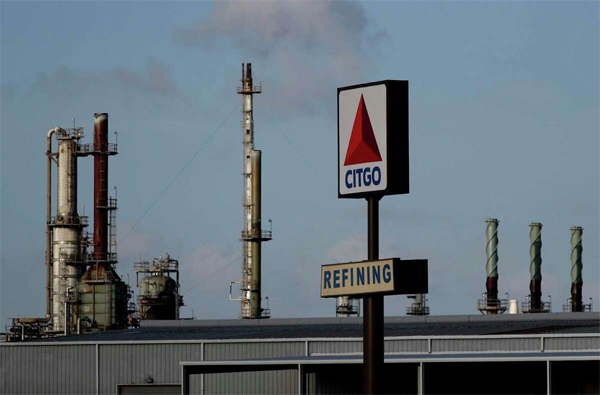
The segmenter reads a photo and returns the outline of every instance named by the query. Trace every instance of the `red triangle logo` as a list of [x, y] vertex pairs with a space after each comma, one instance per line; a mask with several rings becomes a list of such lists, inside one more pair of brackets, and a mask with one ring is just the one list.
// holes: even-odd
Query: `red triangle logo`
[[358, 107], [346, 156], [344, 166], [372, 162], [382, 161], [375, 137], [363, 95], [361, 95], [360, 101]]

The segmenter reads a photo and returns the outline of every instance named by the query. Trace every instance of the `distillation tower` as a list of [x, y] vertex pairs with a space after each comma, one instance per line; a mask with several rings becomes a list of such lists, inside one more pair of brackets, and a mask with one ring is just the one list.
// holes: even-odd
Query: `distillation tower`
[[[241, 239], [243, 246], [243, 272], [241, 282], [234, 282], [230, 284], [230, 299], [241, 301], [241, 318], [252, 319], [269, 318], [270, 310], [261, 306], [261, 243], [272, 239], [271, 231], [262, 231], [261, 218], [261, 151], [254, 149], [253, 96], [261, 93], [261, 87], [253, 85], [251, 63], [246, 64], [242, 64], [242, 86], [237, 88], [237, 93], [242, 95], [243, 163], [243, 178], [244, 182], [242, 203], [243, 209], [243, 229], [241, 233]], [[241, 283], [241, 297], [235, 299], [231, 297], [231, 286], [235, 283]]]
[[[75, 329], [79, 321], [78, 296], [78, 282], [85, 270], [84, 262], [85, 252], [85, 244], [83, 238], [83, 230], [87, 225], [87, 217], [79, 215], [77, 211], [77, 157], [83, 155], [79, 150], [79, 141], [83, 136], [83, 128], [64, 129], [57, 127], [50, 130], [47, 135], [47, 155], [48, 159], [47, 180], [47, 249], [46, 254], [47, 276], [47, 317], [51, 319], [53, 331], [68, 334]], [[57, 194], [56, 215], [51, 217], [52, 160], [56, 162], [57, 168]], [[53, 134], [58, 142], [57, 152], [52, 153], [52, 138]]]

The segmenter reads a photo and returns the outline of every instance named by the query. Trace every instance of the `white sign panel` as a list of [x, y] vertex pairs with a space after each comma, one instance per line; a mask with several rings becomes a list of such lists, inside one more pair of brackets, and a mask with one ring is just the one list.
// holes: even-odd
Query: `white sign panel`
[[361, 262], [344, 264], [326, 265], [322, 266], [321, 283], [321, 297], [330, 297], [356, 295], [361, 294], [392, 293], [395, 291], [394, 280], [394, 263], [392, 258], [388, 260]]
[[344, 195], [382, 191], [385, 191], [388, 185], [387, 162], [388, 151], [387, 146], [387, 88], [385, 84], [381, 84], [345, 90], [338, 92], [339, 141], [338, 145], [339, 153], [339, 194]]

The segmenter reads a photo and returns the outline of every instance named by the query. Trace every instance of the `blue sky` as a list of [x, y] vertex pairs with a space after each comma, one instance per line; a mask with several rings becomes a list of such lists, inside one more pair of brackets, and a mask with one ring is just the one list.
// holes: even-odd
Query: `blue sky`
[[[109, 112], [109, 129], [119, 131], [119, 155], [110, 160], [110, 184], [118, 187], [119, 273], [133, 275], [133, 262], [167, 253], [181, 261], [185, 316], [204, 318], [237, 318], [240, 305], [228, 300], [228, 282], [241, 279], [241, 141], [239, 97], [236, 93], [242, 62], [252, 62], [256, 82], [262, 82], [263, 93], [255, 98], [256, 148], [263, 150], [263, 221], [272, 218], [274, 239], [263, 247], [263, 295], [268, 295], [273, 317], [334, 316], [334, 301], [319, 299], [320, 265], [366, 258], [366, 202], [336, 199], [336, 87], [383, 79], [410, 80], [411, 194], [387, 197], [381, 203], [381, 256], [430, 259], [430, 303], [433, 314], [475, 314], [476, 299], [485, 291], [485, 218], [499, 218], [499, 291], [524, 302], [529, 282], [528, 223], [543, 222], [543, 299], [552, 294], [555, 311], [561, 311], [570, 289], [570, 226], [584, 226], [584, 298], [600, 301], [599, 270], [599, 6], [597, 2], [79, 2], [1, 2], [0, 260], [0, 320], [16, 316], [42, 316], [44, 311], [45, 191], [45, 133], [52, 126], [84, 126], [86, 143], [92, 140], [93, 112]], [[80, 159], [79, 202], [90, 214], [92, 206], [92, 159]], [[386, 297], [386, 315], [403, 315], [409, 301], [403, 296]], [[131, 228], [208, 138], [222, 124], [214, 136], [135, 227]]]

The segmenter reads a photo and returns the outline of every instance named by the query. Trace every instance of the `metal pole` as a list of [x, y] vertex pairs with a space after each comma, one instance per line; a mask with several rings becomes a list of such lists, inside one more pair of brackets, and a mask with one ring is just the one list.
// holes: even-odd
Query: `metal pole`
[[[378, 379], [382, 373], [384, 362], [384, 303], [383, 296], [378, 295], [376, 296], [369, 296], [364, 298], [363, 333], [363, 382], [365, 394], [375, 394], [379, 393], [381, 388], [378, 387]], [[371, 197], [367, 199], [368, 201], [368, 260], [379, 260], [379, 201], [382, 197]]]
[[249, 243], [251, 247], [251, 277], [249, 286], [250, 290], [250, 316], [253, 318], [260, 318], [262, 313], [261, 300], [261, 235], [262, 231], [261, 218], [261, 150], [253, 150], [251, 154], [251, 207], [250, 209], [251, 217], [250, 221], [251, 225], [250, 231], [254, 232], [254, 240]]
[[51, 285], [52, 277], [51, 278], [52, 270], [52, 237], [51, 214], [51, 206], [52, 196], [51, 192], [52, 184], [52, 136], [55, 132], [57, 128], [53, 128], [48, 131], [47, 136], [47, 202], [46, 236], [46, 318], [51, 320], [52, 314], [52, 289]]

